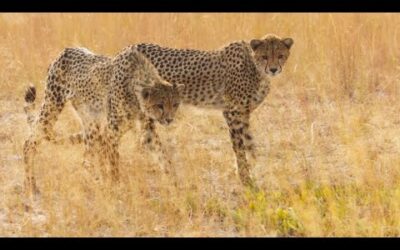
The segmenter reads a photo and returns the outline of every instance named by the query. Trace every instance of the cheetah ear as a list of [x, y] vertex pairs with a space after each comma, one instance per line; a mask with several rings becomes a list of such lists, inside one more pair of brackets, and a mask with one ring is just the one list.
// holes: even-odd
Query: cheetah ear
[[181, 91], [185, 89], [185, 85], [183, 84], [176, 84], [174, 85], [178, 91]]
[[294, 42], [292, 38], [285, 38], [283, 39], [282, 40], [283, 44], [289, 49], [290, 49]]
[[263, 42], [263, 41], [256, 39], [254, 39], [250, 41], [250, 45], [254, 52]]
[[151, 88], [143, 88], [141, 92], [141, 94], [143, 98], [144, 99], [148, 99], [151, 94], [151, 90], [152, 92]]

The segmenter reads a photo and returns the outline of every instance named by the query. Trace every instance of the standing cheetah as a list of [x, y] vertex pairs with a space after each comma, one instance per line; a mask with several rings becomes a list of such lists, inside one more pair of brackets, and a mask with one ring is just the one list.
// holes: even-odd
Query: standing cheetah
[[67, 101], [71, 101], [72, 105], [79, 116], [83, 126], [83, 133], [71, 136], [71, 141], [84, 141], [85, 147], [84, 162], [90, 164], [90, 159], [98, 155], [99, 161], [105, 155], [111, 166], [113, 180], [117, 180], [119, 175], [118, 166], [118, 146], [121, 136], [134, 126], [135, 120], [140, 120], [144, 129], [148, 131], [145, 135], [144, 143], [151, 143], [156, 146], [155, 150], [162, 151], [158, 136], [148, 136], [155, 128], [153, 122], [157, 121], [164, 125], [171, 124], [180, 103], [179, 91], [184, 85], [173, 85], [161, 78], [156, 69], [134, 46], [128, 46], [113, 58], [94, 54], [86, 49], [78, 48], [66, 48], [50, 66], [48, 72], [44, 99], [37, 117], [32, 115], [37, 90], [33, 87], [28, 88], [25, 97], [27, 104], [25, 108], [32, 131], [30, 136], [24, 145], [25, 179], [25, 185], [28, 191], [37, 191], [33, 170], [33, 163], [34, 153], [39, 143], [44, 139], [56, 142], [53, 126]]
[[249, 130], [249, 121], [251, 112], [259, 106], [268, 94], [270, 82], [269, 78], [278, 75], [289, 56], [289, 51], [293, 43], [293, 39], [289, 38], [282, 39], [274, 35], [267, 35], [261, 39], [255, 39], [248, 42], [234, 42], [218, 50], [212, 51], [203, 51], [188, 49], [180, 49], [166, 48], [151, 44], [140, 44], [136, 47], [154, 64], [163, 79], [173, 82], [183, 84], [187, 87], [179, 92], [183, 102], [201, 107], [208, 107], [222, 110], [229, 129], [231, 139], [236, 157], [240, 178], [243, 183], [252, 186], [253, 182], [249, 173], [249, 164], [246, 158], [246, 150], [254, 158], [254, 153], [251, 134]]

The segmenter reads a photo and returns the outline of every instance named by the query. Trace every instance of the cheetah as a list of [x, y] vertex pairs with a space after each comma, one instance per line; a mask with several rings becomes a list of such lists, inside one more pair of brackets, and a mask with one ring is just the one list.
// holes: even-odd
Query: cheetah
[[[176, 83], [183, 84], [187, 87], [179, 92], [183, 103], [190, 104], [195, 106], [222, 110], [223, 115], [229, 128], [230, 136], [235, 155], [240, 179], [243, 184], [255, 187], [249, 171], [250, 167], [249, 156], [254, 160], [255, 155], [249, 121], [251, 113], [261, 104], [269, 92], [270, 88], [270, 78], [280, 74], [285, 63], [289, 56], [291, 48], [294, 42], [292, 38], [281, 38], [273, 34], [269, 34], [260, 39], [254, 39], [249, 42], [243, 41], [233, 42], [217, 50], [211, 51], [204, 51], [189, 49], [179, 49], [162, 47], [158, 45], [142, 43], [137, 45], [138, 50], [146, 56], [154, 65], [163, 79]], [[151, 134], [156, 136], [154, 129]]]
[[172, 84], [160, 77], [156, 68], [137, 50], [136, 46], [131, 45], [125, 48], [113, 58], [95, 54], [84, 48], [65, 48], [49, 67], [45, 87], [44, 100], [40, 108], [38, 115], [34, 116], [33, 112], [36, 96], [36, 89], [32, 86], [28, 88], [25, 94], [27, 120], [31, 128], [31, 134], [24, 144], [25, 184], [27, 190], [38, 193], [33, 170], [33, 161], [36, 149], [43, 140], [58, 142], [63, 141], [57, 139], [53, 128], [58, 116], [63, 109], [67, 101], [71, 101], [73, 107], [81, 120], [83, 132], [70, 136], [69, 140], [73, 143], [85, 142], [84, 165], [90, 165], [92, 160], [97, 156], [99, 161], [105, 157], [110, 165], [112, 179], [117, 181], [119, 177], [118, 162], [119, 158], [118, 147], [121, 136], [135, 126], [135, 121], [140, 121], [144, 131], [150, 131], [144, 134], [144, 143], [152, 143], [153, 149], [164, 154], [157, 136], [148, 136], [155, 128], [156, 121], [163, 125], [167, 125], [171, 123], [180, 104], [179, 90], [185, 86], [181, 84]]

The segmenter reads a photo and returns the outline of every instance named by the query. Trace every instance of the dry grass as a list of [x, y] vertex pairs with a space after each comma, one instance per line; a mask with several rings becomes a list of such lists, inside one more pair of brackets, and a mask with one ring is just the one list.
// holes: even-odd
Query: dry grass
[[[400, 104], [399, 100], [400, 16], [395, 14], [164, 14], [0, 14], [0, 190], [0, 235], [5, 236], [295, 236], [400, 236]], [[171, 153], [178, 172], [179, 188], [175, 188], [159, 171], [151, 172], [151, 162], [136, 146], [137, 135], [131, 132], [124, 136], [121, 149], [123, 181], [119, 187], [111, 188], [104, 182], [96, 182], [81, 166], [83, 146], [74, 146], [43, 144], [38, 155], [36, 172], [42, 196], [32, 212], [25, 212], [21, 190], [23, 179], [22, 146], [29, 133], [22, 107], [24, 87], [30, 82], [36, 83], [41, 100], [43, 93], [43, 83], [48, 65], [64, 47], [85, 46], [98, 53], [113, 55], [125, 46], [138, 42], [152, 42], [167, 46], [182, 48], [215, 49], [231, 41], [260, 37], [266, 33], [294, 37], [295, 45], [282, 75], [273, 80], [271, 93], [252, 117], [252, 124], [261, 156], [252, 171], [263, 191], [253, 193], [243, 189], [234, 173], [234, 155], [231, 149], [227, 128], [219, 112], [186, 107], [180, 109], [177, 122], [169, 128], [159, 127], [159, 133]], [[55, 130], [65, 134], [80, 131], [79, 124], [68, 106], [63, 112]]]

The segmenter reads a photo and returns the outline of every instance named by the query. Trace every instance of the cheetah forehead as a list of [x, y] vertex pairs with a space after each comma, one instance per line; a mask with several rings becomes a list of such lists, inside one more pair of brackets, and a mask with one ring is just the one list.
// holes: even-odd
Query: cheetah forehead
[[275, 50], [282, 50], [280, 49], [288, 50], [287, 46], [283, 46], [285, 45], [281, 37], [278, 36], [273, 34], [267, 34], [269, 35], [265, 35], [262, 39], [262, 46], [265, 48]]

